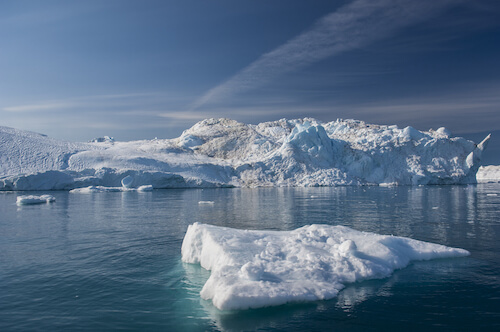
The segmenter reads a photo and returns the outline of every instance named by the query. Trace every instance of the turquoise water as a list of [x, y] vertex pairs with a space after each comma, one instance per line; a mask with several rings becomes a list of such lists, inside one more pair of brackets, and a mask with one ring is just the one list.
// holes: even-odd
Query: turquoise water
[[[500, 330], [500, 184], [487, 184], [474, 186], [298, 188], [260, 189], [163, 190], [145, 192], [78, 194], [54, 192], [56, 203], [16, 207], [16, 196], [27, 193], [0, 193], [0, 331], [101, 330], [176, 331], [237, 331], [241, 330], [290, 331], [421, 329], [444, 330]], [[244, 311], [221, 312], [199, 297], [199, 292], [210, 273], [199, 267], [181, 263], [180, 248], [187, 226], [195, 221], [237, 228], [289, 230], [308, 224], [317, 223], [348, 226], [358, 230], [409, 237], [467, 249], [471, 252], [471, 257], [414, 263], [386, 279], [356, 283], [344, 289], [337, 299]], [[213, 205], [199, 205], [198, 201], [214, 201]]]

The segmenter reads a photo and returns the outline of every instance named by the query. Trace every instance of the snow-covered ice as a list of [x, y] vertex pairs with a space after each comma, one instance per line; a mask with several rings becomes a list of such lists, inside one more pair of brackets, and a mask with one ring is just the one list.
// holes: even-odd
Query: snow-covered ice
[[88, 193], [111, 192], [145, 192], [154, 190], [152, 185], [142, 185], [137, 188], [117, 187], [94, 186], [90, 186], [81, 188], [77, 188], [70, 190], [70, 193], [84, 193], [84, 194]]
[[368, 279], [383, 278], [390, 276], [395, 269], [400, 269], [408, 265], [410, 261], [463, 256], [469, 255], [469, 251], [402, 237], [389, 236], [357, 231], [344, 226], [312, 225], [302, 227], [292, 231], [257, 231], [241, 230], [196, 223], [188, 227], [182, 245], [182, 260], [187, 263], [201, 264], [203, 268], [211, 271], [211, 275], [203, 287], [200, 294], [203, 299], [211, 300], [216, 307], [223, 310], [245, 309], [279, 305], [291, 302], [323, 300], [335, 297], [346, 284]]
[[293, 186], [380, 185], [409, 185], [475, 183], [482, 152], [487, 144], [489, 136], [478, 144], [452, 135], [445, 128], [423, 131], [410, 127], [400, 129], [396, 126], [366, 124], [361, 121], [340, 119], [326, 123], [310, 118], [290, 120], [284, 119], [252, 125], [228, 119], [207, 119], [199, 122], [175, 139], [158, 139], [124, 142], [109, 139], [95, 140], [90, 143], [71, 143], [49, 138], [40, 134], [0, 126], [0, 190], [64, 190], [92, 186], [119, 187], [138, 187], [142, 185], [151, 185], [156, 188]]
[[42, 195], [38, 196], [34, 195], [24, 195], [22, 196], [17, 196], [17, 202], [16, 200], [17, 205], [26, 205], [39, 204], [55, 202], [55, 197], [51, 195]]
[[481, 166], [478, 171], [476, 176], [478, 184], [479, 183], [487, 183], [491, 182], [495, 183], [499, 182], [500, 184], [500, 166], [491, 165], [489, 166]]
[[154, 191], [152, 190], [154, 189], [152, 185], [142, 185], [137, 188], [137, 191], [142, 192]]

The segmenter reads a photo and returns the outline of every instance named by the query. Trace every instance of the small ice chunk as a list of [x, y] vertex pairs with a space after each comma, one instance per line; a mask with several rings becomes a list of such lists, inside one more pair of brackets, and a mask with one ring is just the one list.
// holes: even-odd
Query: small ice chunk
[[26, 195], [22, 196], [18, 196], [16, 201], [17, 205], [24, 205], [39, 204], [55, 202], [55, 197], [51, 195], [43, 195], [39, 196], [33, 195]]
[[81, 188], [77, 188], [70, 190], [70, 193], [81, 193], [86, 194], [90, 193], [111, 192], [141, 192], [152, 191], [154, 186], [150, 185], [144, 185], [137, 188], [116, 187], [94, 186], [85, 187]]
[[198, 204], [203, 205], [213, 205], [214, 203], [214, 201], [199, 201]]
[[122, 186], [125, 188], [131, 188], [134, 178], [132, 176], [128, 175], [122, 179], [121, 182]]
[[70, 190], [70, 193], [81, 193], [85, 194], [90, 193], [111, 192], [115, 192], [132, 191], [132, 189], [121, 187], [114, 187], [94, 186], [88, 186], [90, 187], [77, 188]]
[[137, 191], [141, 192], [152, 191], [153, 191], [153, 186], [151, 185], [142, 185], [137, 188]]
[[241, 230], [196, 223], [189, 226], [182, 244], [182, 260], [187, 263], [197, 263], [207, 270], [211, 270], [211, 274], [200, 293], [203, 299], [210, 300], [220, 310], [230, 310], [254, 308], [279, 305], [291, 302], [321, 300], [336, 297], [338, 293], [346, 284], [363, 280], [389, 277], [393, 271], [404, 267], [414, 260], [426, 260], [438, 258], [468, 256], [469, 252], [465, 250], [401, 237], [381, 235], [357, 231], [344, 226], [314, 225], [305, 226], [292, 231], [257, 231]]

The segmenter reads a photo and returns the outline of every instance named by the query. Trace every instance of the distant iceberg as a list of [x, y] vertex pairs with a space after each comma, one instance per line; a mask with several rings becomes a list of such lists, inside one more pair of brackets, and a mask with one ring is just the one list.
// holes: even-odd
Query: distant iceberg
[[292, 231], [247, 231], [196, 223], [188, 227], [182, 246], [182, 260], [187, 263], [200, 264], [204, 268], [212, 272], [201, 291], [201, 298], [211, 300], [216, 307], [222, 310], [246, 309], [280, 305], [284, 303], [322, 300], [334, 298], [346, 284], [369, 279], [384, 278], [390, 276], [394, 270], [404, 268], [410, 261], [463, 256], [469, 255], [468, 251], [401, 237], [389, 236], [357, 231], [343, 226], [315, 225], [305, 226]]
[[17, 205], [31, 205], [38, 204], [51, 203], [56, 201], [55, 197], [51, 195], [42, 195], [38, 196], [34, 195], [25, 195], [21, 196], [17, 196], [17, 197], [16, 201]]
[[70, 190], [70, 193], [83, 193], [85, 194], [89, 193], [112, 192], [144, 192], [153, 191], [153, 186], [151, 185], [142, 185], [137, 188], [117, 187], [94, 186], [90, 186], [81, 188], [77, 188]]
[[481, 166], [478, 171], [476, 177], [478, 182], [481, 183], [500, 183], [500, 166], [497, 166], [491, 165], [489, 166]]
[[89, 143], [73, 143], [52, 139], [39, 134], [0, 126], [0, 190], [67, 190], [92, 186], [136, 188], [143, 185], [151, 185], [156, 188], [227, 187], [297, 186], [458, 184], [475, 183], [482, 153], [488, 142], [489, 136], [478, 144], [462, 138], [454, 138], [446, 128], [419, 132], [416, 128], [367, 124], [361, 121], [340, 119], [326, 123], [310, 118], [290, 120], [283, 119], [256, 125], [242, 123], [228, 119], [208, 119], [199, 122], [175, 139], [159, 139], [124, 142], [95, 140]]

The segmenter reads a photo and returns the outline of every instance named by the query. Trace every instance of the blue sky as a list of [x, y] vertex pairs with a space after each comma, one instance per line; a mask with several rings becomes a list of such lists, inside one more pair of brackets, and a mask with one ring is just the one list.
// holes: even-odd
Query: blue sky
[[120, 140], [175, 137], [199, 120], [209, 117], [227, 117], [248, 123], [309, 116], [328, 122], [337, 118], [353, 118], [380, 124], [410, 125], [422, 130], [444, 126], [457, 135], [500, 130], [500, 3], [496, 0], [387, 0], [321, 1], [270, 0], [96, 1], [41, 1], [7, 0], [0, 3], [0, 125], [41, 132], [53, 137], [79, 141], [105, 135], [113, 136]]

